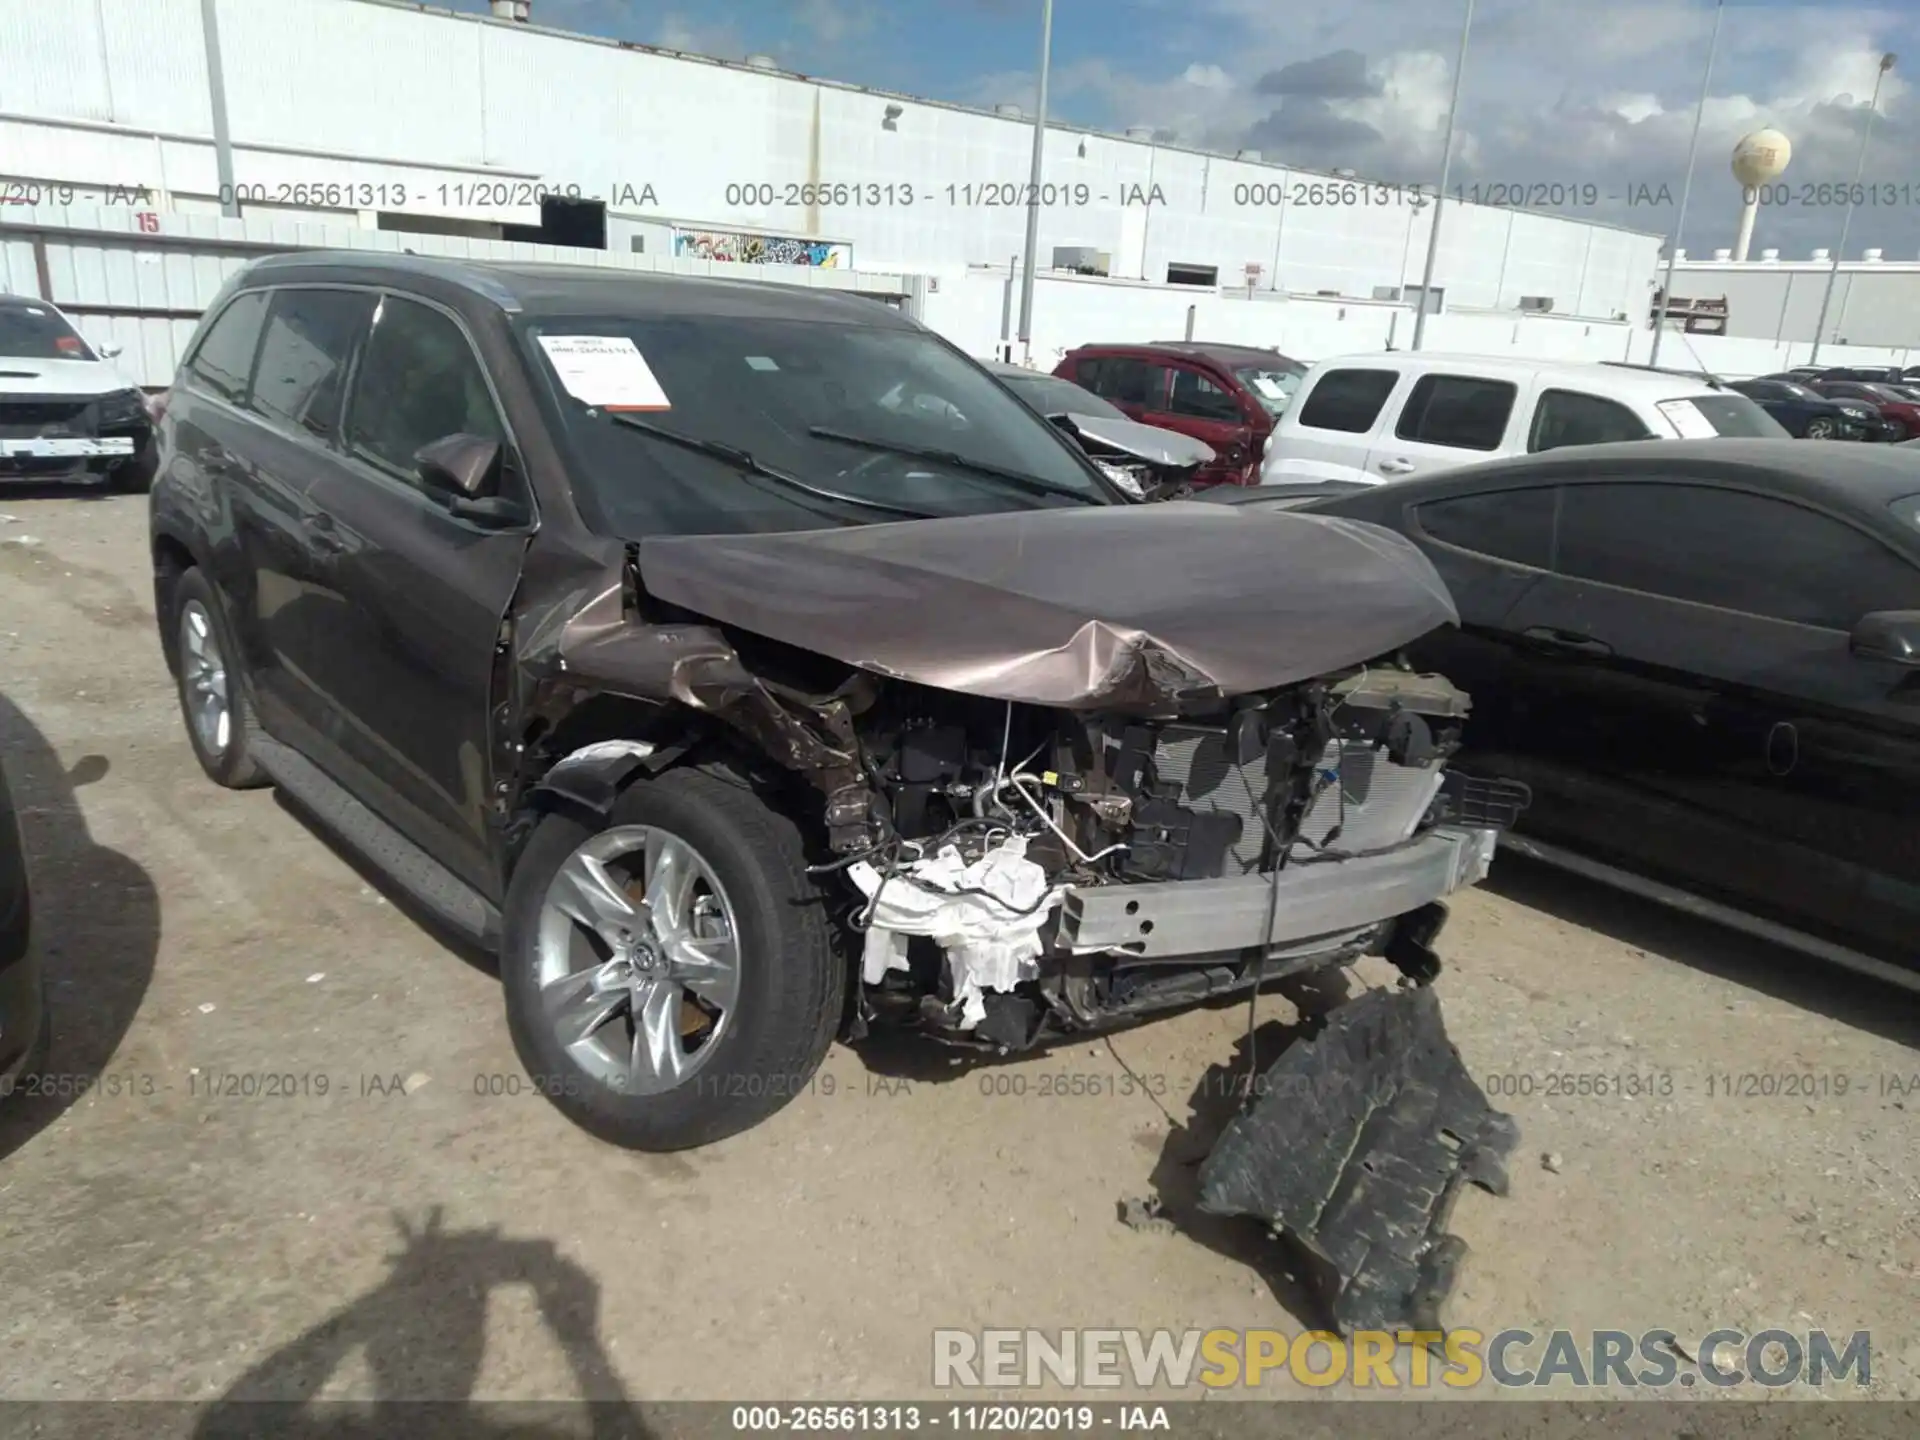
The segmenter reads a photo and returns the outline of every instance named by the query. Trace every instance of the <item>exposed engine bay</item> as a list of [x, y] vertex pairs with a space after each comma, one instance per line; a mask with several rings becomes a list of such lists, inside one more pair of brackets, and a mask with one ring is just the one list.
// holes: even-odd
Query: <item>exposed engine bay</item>
[[[1169, 885], [1237, 880], [1245, 897], [1275, 912], [1289, 891], [1277, 881], [1331, 862], [1394, 853], [1457, 812], [1470, 782], [1457, 776], [1450, 791], [1444, 761], [1458, 748], [1468, 698], [1441, 677], [1368, 667], [1172, 719], [1054, 711], [888, 683], [852, 721], [871, 780], [869, 813], [834, 839], [848, 856], [832, 865], [859, 893], [846, 921], [863, 936], [862, 983], [872, 1015], [912, 1020], [951, 1037], [1018, 1049], [1048, 1033], [1096, 1027], [1111, 1020], [1232, 990], [1364, 953], [1386, 953], [1422, 979], [1432, 957], [1420, 925], [1354, 911], [1355, 923], [1303, 935], [1290, 914], [1259, 915], [1273, 941], [1259, 946], [1259, 930], [1215, 934], [1163, 906]], [[1113, 910], [1127, 921], [1125, 935], [1087, 917]], [[1480, 785], [1475, 804], [1499, 797]]]

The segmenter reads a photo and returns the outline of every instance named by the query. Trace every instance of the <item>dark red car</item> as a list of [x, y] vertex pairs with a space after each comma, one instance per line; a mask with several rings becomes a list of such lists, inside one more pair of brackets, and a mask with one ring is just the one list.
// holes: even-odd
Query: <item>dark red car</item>
[[1213, 448], [1218, 459], [1199, 472], [1192, 483], [1198, 488], [1221, 484], [1256, 484], [1267, 442], [1308, 367], [1273, 349], [1192, 342], [1156, 342], [1139, 344], [1092, 344], [1070, 350], [1053, 373], [1111, 401], [1131, 419], [1192, 436]]
[[1882, 419], [1901, 433], [1888, 433], [1886, 438], [1895, 442], [1920, 435], [1920, 398], [1914, 390], [1903, 384], [1822, 378], [1811, 382], [1809, 386], [1828, 399], [1864, 402], [1877, 408]]

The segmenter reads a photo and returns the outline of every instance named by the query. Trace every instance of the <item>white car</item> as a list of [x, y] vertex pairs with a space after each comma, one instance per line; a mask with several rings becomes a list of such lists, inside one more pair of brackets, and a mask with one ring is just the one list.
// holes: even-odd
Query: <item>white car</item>
[[1711, 377], [1626, 364], [1558, 362], [1415, 352], [1387, 352], [1325, 359], [1312, 367], [1277, 426], [1262, 469], [1262, 484], [1331, 480], [1377, 483], [1437, 472], [1463, 464], [1581, 444], [1647, 438], [1787, 437], [1788, 432], [1753, 401]]
[[151, 478], [153, 462], [153, 417], [148, 398], [112, 362], [118, 346], [91, 347], [55, 305], [37, 298], [0, 295], [0, 480], [103, 483], [120, 490], [143, 490]]

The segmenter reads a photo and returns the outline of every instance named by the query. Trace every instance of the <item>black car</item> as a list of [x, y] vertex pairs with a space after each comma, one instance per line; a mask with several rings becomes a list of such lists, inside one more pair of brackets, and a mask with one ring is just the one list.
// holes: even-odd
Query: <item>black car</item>
[[0, 765], [0, 1101], [14, 1090], [22, 1076], [35, 1074], [47, 1050], [48, 1036], [44, 983], [34, 935], [30, 882], [22, 833], [4, 767]]
[[898, 311], [812, 287], [565, 267], [311, 253], [259, 260], [231, 280], [204, 318], [170, 393], [151, 508], [156, 613], [195, 757], [219, 785], [277, 784], [437, 917], [499, 952], [510, 1030], [537, 1088], [583, 1127], [636, 1149], [690, 1147], [747, 1128], [807, 1088], [833, 1036], [893, 1023], [976, 1050], [1016, 1050], [1374, 953], [1431, 981], [1444, 895], [1480, 879], [1520, 791], [1448, 773], [1468, 700], [1444, 679], [1398, 665], [1401, 647], [1455, 616], [1432, 565], [1401, 536], [1312, 516], [1243, 516], [1219, 505], [1127, 503], [1073, 443], [959, 351]]
[[1796, 380], [1782, 376], [1732, 382], [1730, 387], [1754, 400], [1793, 436], [1812, 439], [1864, 440], [1876, 423], [1873, 406], [1827, 397]]
[[1458, 604], [1461, 622], [1415, 647], [1415, 665], [1437, 667], [1471, 688], [1476, 703], [1463, 764], [1529, 784], [1535, 796], [1512, 846], [1670, 899], [1675, 889], [1706, 900], [1725, 919], [1913, 985], [1920, 956], [1920, 568], [1920, 464], [1900, 446], [1807, 447], [1775, 440], [1605, 445], [1476, 466], [1323, 501], [1310, 511], [1370, 521], [1407, 534], [1431, 557]]
[[1129, 495], [1146, 501], [1191, 497], [1194, 476], [1217, 457], [1212, 447], [1193, 437], [1132, 420], [1115, 405], [1070, 380], [1005, 362], [991, 361], [984, 367], [1030, 408], [1073, 437], [1104, 474]]

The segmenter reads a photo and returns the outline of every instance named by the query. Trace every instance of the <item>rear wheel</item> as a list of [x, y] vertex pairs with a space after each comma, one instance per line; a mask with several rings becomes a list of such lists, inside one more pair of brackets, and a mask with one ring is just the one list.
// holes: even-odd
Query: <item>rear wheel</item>
[[627, 1149], [669, 1151], [711, 1143], [758, 1124], [810, 1086], [840, 1020], [842, 969], [796, 827], [728, 769], [673, 770], [628, 789], [603, 827], [555, 814], [541, 822], [516, 869], [507, 899], [501, 961], [510, 1031], [535, 1087], [587, 1131]]
[[242, 666], [216, 594], [199, 568], [190, 568], [175, 581], [173, 629], [179, 698], [190, 744], [204, 772], [217, 783], [231, 789], [253, 788], [268, 783], [249, 752], [255, 729]]

